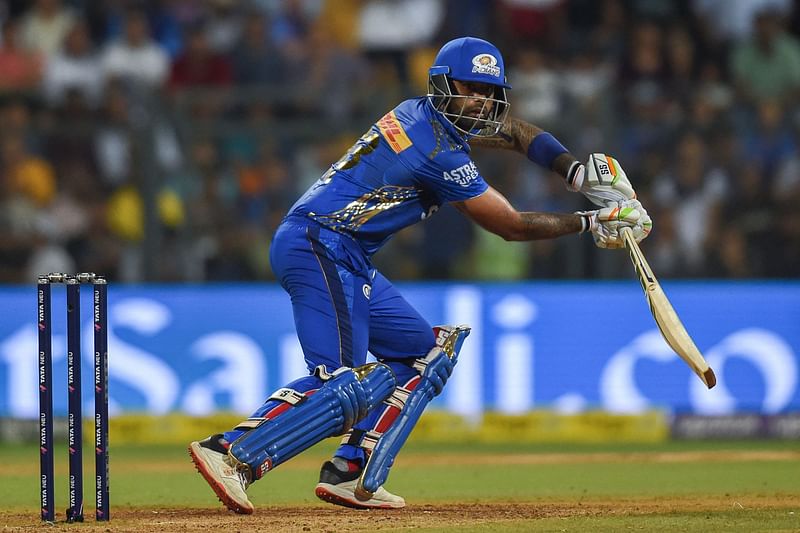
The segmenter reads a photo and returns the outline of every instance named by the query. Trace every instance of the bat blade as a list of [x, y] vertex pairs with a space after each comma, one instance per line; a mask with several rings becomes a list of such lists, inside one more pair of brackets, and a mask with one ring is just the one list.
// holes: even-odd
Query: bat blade
[[704, 383], [710, 389], [716, 385], [716, 376], [689, 335], [652, 271], [644, 255], [635, 240], [629, 228], [623, 228], [622, 233], [624, 241], [647, 299], [651, 312], [660, 331], [667, 344], [679, 355]]

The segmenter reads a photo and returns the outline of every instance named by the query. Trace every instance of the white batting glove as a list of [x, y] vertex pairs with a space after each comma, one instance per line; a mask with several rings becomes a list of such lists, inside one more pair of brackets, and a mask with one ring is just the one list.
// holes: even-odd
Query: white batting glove
[[600, 153], [590, 154], [586, 166], [575, 161], [568, 171], [566, 180], [568, 189], [582, 193], [594, 204], [603, 207], [610, 207], [617, 203], [636, 199], [636, 194], [619, 162], [613, 157]]
[[626, 200], [628, 201], [614, 203], [614, 205], [597, 210], [576, 213], [586, 217], [585, 231], [591, 231], [596, 245], [600, 248], [614, 249], [625, 247], [620, 230], [624, 227], [628, 227], [632, 230], [634, 238], [638, 242], [647, 237], [652, 227], [652, 222], [646, 211], [638, 200]]
[[649, 215], [638, 200], [628, 200], [619, 204], [622, 209], [629, 208], [633, 208], [639, 210], [639, 217], [634, 226], [631, 228], [634, 239], [638, 243], [645, 239], [650, 233], [652, 229], [652, 221]]

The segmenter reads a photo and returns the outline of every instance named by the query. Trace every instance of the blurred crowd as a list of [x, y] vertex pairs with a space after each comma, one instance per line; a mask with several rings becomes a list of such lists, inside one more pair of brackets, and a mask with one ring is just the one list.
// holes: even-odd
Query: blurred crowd
[[[796, 278], [800, 272], [800, 1], [784, 0], [63, 0], [0, 0], [0, 283], [23, 283], [49, 271], [94, 271], [119, 281], [271, 280], [267, 251], [272, 233], [289, 207], [377, 118], [404, 98], [426, 93], [427, 69], [441, 44], [456, 36], [475, 35], [497, 43], [506, 60], [513, 114], [551, 131], [581, 160], [596, 151], [617, 156], [654, 220], [654, 231], [643, 247], [661, 278]], [[506, 243], [472, 225], [451, 208], [444, 208], [432, 219], [400, 233], [374, 259], [389, 278], [498, 280], [631, 277], [624, 251], [598, 251], [586, 235], [533, 243]], [[569, 211], [589, 208], [582, 196], [568, 193], [559, 179], [515, 153], [474, 150], [481, 173], [520, 210]]]

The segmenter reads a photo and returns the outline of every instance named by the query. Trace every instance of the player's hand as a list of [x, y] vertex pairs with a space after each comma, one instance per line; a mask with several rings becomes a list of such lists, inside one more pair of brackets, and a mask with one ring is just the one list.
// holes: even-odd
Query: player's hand
[[613, 157], [600, 153], [590, 154], [586, 165], [573, 165], [567, 177], [567, 187], [574, 191], [579, 191], [587, 197], [595, 205], [603, 207], [610, 207], [617, 203], [636, 199], [636, 194], [619, 162]]
[[619, 203], [622, 208], [632, 207], [639, 211], [639, 217], [635, 224], [631, 228], [633, 234], [634, 240], [638, 243], [645, 239], [650, 233], [652, 229], [652, 219], [639, 201], [634, 199]]
[[622, 202], [615, 202], [612, 206], [592, 211], [577, 213], [588, 218], [588, 231], [591, 231], [596, 245], [600, 248], [615, 249], [625, 247], [620, 230], [624, 227], [629, 227], [633, 233], [634, 239], [638, 242], [646, 238], [652, 228], [652, 222], [646, 211], [638, 200], [629, 200]]

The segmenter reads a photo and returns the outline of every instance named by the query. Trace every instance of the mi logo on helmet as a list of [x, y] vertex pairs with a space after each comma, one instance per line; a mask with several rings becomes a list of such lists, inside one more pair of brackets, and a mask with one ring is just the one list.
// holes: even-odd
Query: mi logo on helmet
[[474, 73], [491, 75], [499, 78], [501, 73], [500, 69], [497, 65], [497, 59], [490, 54], [483, 53], [473, 57], [472, 62], [473, 66], [472, 71]]

